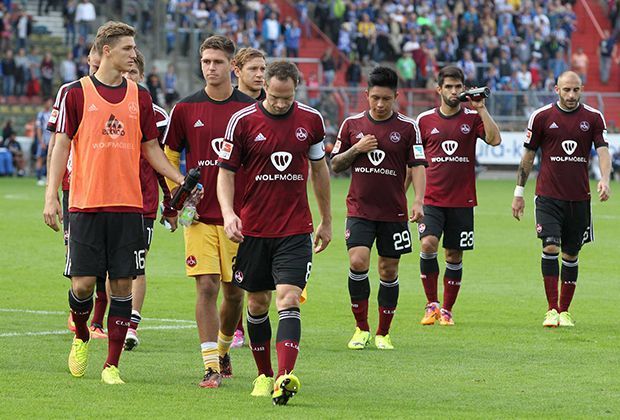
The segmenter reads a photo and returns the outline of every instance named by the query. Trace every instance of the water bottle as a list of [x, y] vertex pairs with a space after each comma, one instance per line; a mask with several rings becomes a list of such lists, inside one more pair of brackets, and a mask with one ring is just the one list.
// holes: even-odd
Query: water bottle
[[479, 88], [471, 89], [463, 92], [459, 94], [458, 98], [460, 102], [467, 102], [470, 98], [476, 101], [478, 101], [484, 98], [488, 98], [491, 93], [490, 89], [487, 87], [481, 87]]
[[174, 195], [171, 200], [170, 205], [177, 210], [181, 210], [191, 193], [195, 186], [197, 185], [200, 178], [200, 170], [197, 168], [192, 168], [188, 173], [185, 178], [184, 183], [179, 187]]
[[199, 182], [196, 186], [196, 191], [185, 201], [185, 205], [180, 215], [178, 220], [181, 225], [187, 227], [191, 225], [194, 222], [197, 211], [196, 207], [200, 200], [203, 187]]

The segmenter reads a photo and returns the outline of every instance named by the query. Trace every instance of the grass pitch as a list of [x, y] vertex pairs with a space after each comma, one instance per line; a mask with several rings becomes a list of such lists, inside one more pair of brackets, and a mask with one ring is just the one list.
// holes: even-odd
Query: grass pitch
[[[193, 418], [211, 416], [219, 418], [415, 418], [596, 417], [620, 417], [619, 340], [617, 299], [620, 294], [620, 271], [617, 267], [620, 208], [617, 183], [612, 186], [616, 193], [608, 203], [593, 202], [596, 242], [585, 247], [580, 256], [580, 275], [572, 311], [578, 325], [573, 329], [544, 329], [540, 326], [547, 307], [540, 273], [540, 242], [535, 237], [533, 217], [533, 179], [526, 189], [526, 219], [516, 223], [510, 213], [514, 181], [478, 181], [479, 206], [476, 210], [476, 249], [465, 254], [463, 286], [454, 311], [456, 328], [419, 326], [425, 301], [418, 270], [419, 245], [401, 260], [399, 305], [391, 333], [396, 350], [383, 352], [371, 347], [363, 351], [350, 351], [345, 347], [355, 327], [348, 303], [347, 280], [348, 263], [344, 243], [344, 200], [349, 180], [333, 180], [334, 241], [325, 252], [315, 257], [309, 288], [309, 301], [302, 308], [302, 343], [296, 371], [302, 382], [301, 392], [284, 407], [273, 407], [270, 400], [253, 398], [249, 395], [256, 370], [248, 347], [232, 351], [234, 376], [217, 391], [197, 388], [203, 370], [194, 322], [194, 282], [184, 276], [182, 233], [169, 234], [158, 224], [147, 265], [148, 289], [140, 332], [141, 345], [136, 351], [123, 353], [120, 368], [127, 385], [113, 388], [100, 383], [100, 371], [106, 355], [106, 342], [93, 340], [89, 367], [84, 379], [71, 378], [67, 366], [71, 337], [66, 329], [68, 281], [61, 276], [64, 254], [61, 234], [52, 232], [42, 221], [43, 191], [32, 179], [0, 179], [0, 372], [0, 418], [134, 417], [139, 418]], [[370, 271], [372, 292], [370, 318], [372, 329], [377, 325], [376, 295], [378, 284], [374, 257]], [[274, 327], [278, 315], [272, 312], [271, 320]]]

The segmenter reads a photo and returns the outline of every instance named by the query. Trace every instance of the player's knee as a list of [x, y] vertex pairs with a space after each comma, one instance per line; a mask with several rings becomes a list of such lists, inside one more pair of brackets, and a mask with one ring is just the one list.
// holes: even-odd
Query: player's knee
[[381, 279], [390, 280], [395, 279], [398, 275], [398, 264], [389, 263], [385, 262], [379, 262], [378, 267], [379, 274]]
[[270, 301], [270, 295], [267, 293], [248, 293], [247, 306], [249, 313], [254, 315], [266, 313], [269, 309]]
[[369, 261], [365, 258], [357, 256], [354, 256], [350, 257], [350, 268], [355, 271], [359, 272], [366, 271], [369, 269]]
[[204, 299], [211, 300], [216, 299], [219, 292], [219, 280], [213, 276], [198, 276], [196, 279], [196, 286], [197, 294], [199, 299]]
[[451, 249], [446, 249], [445, 252], [445, 258], [446, 262], [454, 264], [462, 262], [463, 256], [463, 251]]
[[290, 288], [286, 290], [278, 293], [276, 297], [276, 305], [278, 310], [294, 307], [300, 307], [300, 301], [301, 289], [295, 288], [296, 289]]
[[426, 236], [421, 239], [421, 252], [428, 254], [436, 253], [438, 248], [438, 238], [437, 238], [433, 236]]
[[561, 240], [561, 238], [553, 236], [547, 236], [549, 237], [542, 238], [543, 252], [553, 254], [559, 254], [560, 250]]
[[223, 297], [229, 304], [238, 305], [242, 305], [244, 294], [243, 290], [229, 283], [222, 287], [224, 292]]

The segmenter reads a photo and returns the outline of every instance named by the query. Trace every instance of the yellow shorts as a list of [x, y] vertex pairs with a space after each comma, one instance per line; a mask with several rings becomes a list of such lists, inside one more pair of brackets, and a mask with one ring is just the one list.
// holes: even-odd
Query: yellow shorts
[[219, 274], [221, 277], [221, 281], [230, 282], [233, 276], [232, 267], [237, 254], [238, 244], [231, 241], [226, 235], [223, 226], [213, 225], [209, 225], [199, 222], [184, 229], [186, 266], [186, 275], [193, 276], [211, 274]]

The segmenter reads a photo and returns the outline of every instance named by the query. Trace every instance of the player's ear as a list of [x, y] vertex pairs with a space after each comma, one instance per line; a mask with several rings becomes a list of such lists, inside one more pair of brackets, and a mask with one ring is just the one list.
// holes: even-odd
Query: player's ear
[[395, 101], [397, 99], [399, 95], [399, 91], [397, 90], [395, 90], [394, 93], [394, 97]]
[[369, 100], [369, 92], [367, 88], [364, 92], [367, 100], [368, 98]]

